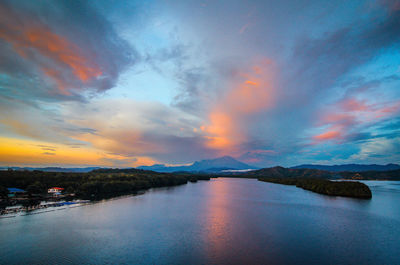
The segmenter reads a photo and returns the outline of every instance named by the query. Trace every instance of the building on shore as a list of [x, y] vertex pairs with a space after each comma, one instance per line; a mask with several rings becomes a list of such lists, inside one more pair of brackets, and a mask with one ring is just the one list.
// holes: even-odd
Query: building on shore
[[17, 195], [21, 195], [26, 193], [26, 191], [22, 189], [16, 188], [7, 188], [8, 192], [8, 197], [15, 197]]
[[49, 194], [57, 195], [61, 195], [61, 193], [64, 189], [65, 188], [55, 187], [51, 187], [53, 188], [49, 188], [48, 191]]

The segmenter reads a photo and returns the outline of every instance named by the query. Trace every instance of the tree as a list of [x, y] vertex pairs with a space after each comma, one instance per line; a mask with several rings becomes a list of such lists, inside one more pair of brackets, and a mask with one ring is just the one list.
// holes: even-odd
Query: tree
[[6, 198], [8, 196], [8, 192], [7, 188], [6, 188], [2, 186], [0, 186], [0, 198]]
[[38, 194], [43, 193], [44, 189], [43, 185], [40, 182], [36, 181], [36, 182], [28, 186], [26, 189], [29, 194]]

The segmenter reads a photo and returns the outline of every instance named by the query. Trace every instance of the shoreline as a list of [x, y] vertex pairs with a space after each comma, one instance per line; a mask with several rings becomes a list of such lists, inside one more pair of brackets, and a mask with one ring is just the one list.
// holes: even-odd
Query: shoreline
[[[130, 194], [120, 195], [118, 196], [105, 199], [97, 200], [88, 200], [84, 202], [78, 202], [82, 200], [78, 200], [76, 201], [70, 206], [63, 205], [57, 206], [51, 206], [43, 208], [28, 210], [23, 209], [23, 207], [18, 208], [17, 212], [8, 213], [4, 214], [0, 214], [0, 219], [5, 219], [12, 218], [20, 216], [26, 216], [45, 213], [61, 210], [66, 210], [96, 204], [104, 202], [112, 201], [143, 195], [149, 190], [154, 189], [161, 189], [166, 187], [156, 187], [150, 189], [144, 190], [140, 190], [134, 193]], [[43, 209], [50, 209], [48, 208], [55, 208], [53, 209], [40, 211]], [[59, 207], [63, 207], [64, 208], [57, 208]], [[62, 203], [66, 203], [64, 202], [59, 202]]]

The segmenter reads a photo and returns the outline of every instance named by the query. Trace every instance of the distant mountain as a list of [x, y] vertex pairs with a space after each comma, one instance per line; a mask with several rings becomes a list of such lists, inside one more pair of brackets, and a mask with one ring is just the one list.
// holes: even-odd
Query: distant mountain
[[195, 172], [220, 172], [224, 170], [238, 170], [251, 169], [255, 169], [255, 167], [250, 166], [233, 158], [229, 156], [220, 157], [215, 159], [210, 159], [198, 161], [194, 162], [192, 165], [184, 166], [166, 166], [162, 164], [157, 164], [150, 166], [141, 166], [137, 169], [150, 170], [160, 172], [176, 172], [180, 171]]
[[198, 171], [213, 168], [219, 168], [234, 169], [238, 170], [241, 169], [245, 169], [254, 168], [229, 156], [226, 156], [214, 159], [204, 160], [194, 162], [192, 166], [190, 166], [193, 170]]
[[295, 169], [291, 168], [284, 168], [277, 166], [279, 167], [265, 168], [248, 172], [240, 174], [234, 174], [231, 176], [236, 176], [250, 178], [259, 178], [282, 179], [340, 179], [363, 180], [400, 180], [400, 170], [374, 171], [364, 171], [356, 172], [346, 171], [338, 172], [322, 170], [318, 169], [300, 168]]
[[257, 178], [261, 177], [276, 178], [309, 178], [328, 179], [337, 178], [336, 174], [324, 170], [314, 169], [307, 169], [309, 168], [301, 169], [285, 168], [283, 167], [278, 166], [270, 168], [265, 168], [248, 172], [243, 175], [249, 177], [253, 177]]
[[306, 164], [297, 166], [290, 168], [295, 169], [306, 169], [304, 168], [313, 169], [325, 170], [327, 171], [336, 172], [347, 171], [352, 172], [373, 171], [383, 171], [396, 170], [400, 169], [400, 165], [396, 164], [379, 165], [373, 164], [366, 165], [360, 164], [355, 164], [333, 165], [332, 166], [326, 165], [321, 165]]
[[1, 167], [0, 170], [6, 170], [10, 169], [20, 171], [32, 171], [36, 170], [46, 172], [69, 172], [74, 173], [72, 172], [80, 173], [84, 173], [89, 172], [93, 170], [100, 169], [100, 167], [94, 167], [76, 168], [72, 168], [52, 167], [42, 167], [44, 168], [36, 167]]
[[154, 171], [159, 172], [164, 172], [169, 173], [173, 172], [186, 171], [192, 171], [187, 168], [190, 166], [167, 166], [163, 164], [154, 164], [156, 165], [148, 166], [141, 166], [137, 167], [137, 169]]

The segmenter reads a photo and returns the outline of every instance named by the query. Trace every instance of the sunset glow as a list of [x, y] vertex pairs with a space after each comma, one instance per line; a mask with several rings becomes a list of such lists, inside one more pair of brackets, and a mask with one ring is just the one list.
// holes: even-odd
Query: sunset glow
[[[46, 1], [38, 3], [5, 0], [0, 5], [0, 166], [40, 165], [129, 167], [159, 163], [171, 165], [228, 155], [253, 166], [264, 167], [277, 165], [290, 166], [305, 163], [335, 164], [342, 163], [394, 163], [400, 161], [400, 93], [399, 10], [397, 1], [380, 1], [349, 3], [341, 0], [332, 5], [315, 1], [294, 4], [238, 1], [234, 4], [228, 3], [171, 1], [165, 2], [112, 2], [102, 1], [70, 2]], [[388, 147], [384, 150], [372, 148], [380, 143]], [[41, 146], [52, 146], [47, 151]]]

